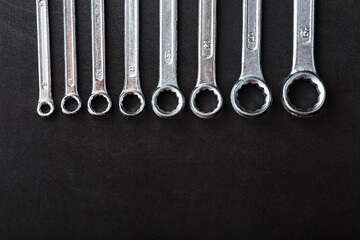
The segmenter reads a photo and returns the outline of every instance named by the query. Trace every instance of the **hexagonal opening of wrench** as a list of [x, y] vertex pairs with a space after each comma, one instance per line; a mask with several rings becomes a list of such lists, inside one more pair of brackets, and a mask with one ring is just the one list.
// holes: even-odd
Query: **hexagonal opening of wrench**
[[134, 113], [138, 111], [140, 109], [141, 105], [141, 100], [136, 94], [130, 93], [124, 97], [122, 104], [125, 111], [129, 113]]
[[94, 111], [100, 113], [104, 112], [107, 108], [108, 107], [108, 103], [107, 99], [103, 96], [102, 95], [98, 95], [94, 97], [91, 103], [91, 106]]
[[316, 105], [319, 100], [318, 97], [319, 99], [320, 92], [318, 88], [310, 79], [300, 78], [298, 79], [297, 79], [289, 86], [288, 97], [291, 104], [292, 105], [298, 109], [303, 110], [307, 110], [312, 108]]
[[179, 103], [179, 100], [175, 92], [174, 92], [170, 90], [165, 90], [160, 92], [157, 98], [157, 100], [156, 102], [160, 109], [167, 112], [171, 112], [174, 111], [177, 107]]
[[47, 103], [43, 103], [40, 108], [40, 110], [43, 114], [47, 114], [50, 113], [51, 109], [51, 106], [48, 104]]
[[263, 88], [256, 84], [251, 83], [247, 83], [247, 84], [243, 86], [238, 90], [237, 95], [237, 104], [242, 108], [248, 111], [255, 111], [261, 109], [265, 104], [265, 100], [267, 96]]
[[78, 108], [79, 104], [76, 100], [75, 98], [71, 97], [69, 98], [67, 98], [65, 102], [64, 107], [67, 111], [72, 112], [76, 110]]
[[208, 113], [212, 112], [217, 108], [218, 104], [218, 98], [216, 94], [212, 91], [208, 89], [203, 89], [205, 90], [201, 90], [196, 96], [195, 100], [195, 104], [197, 109], [204, 113]]

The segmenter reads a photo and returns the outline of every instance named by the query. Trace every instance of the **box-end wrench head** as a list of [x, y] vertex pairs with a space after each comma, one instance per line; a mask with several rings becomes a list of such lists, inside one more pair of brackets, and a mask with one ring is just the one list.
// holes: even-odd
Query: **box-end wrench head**
[[[106, 84], [105, 51], [105, 23], [104, 0], [91, 0], [92, 24], [92, 58], [93, 64], [92, 83], [93, 81], [92, 93], [88, 101], [87, 107], [90, 114], [96, 116], [103, 116], [107, 114], [110, 110], [112, 106], [112, 102], [110, 98], [106, 88]], [[93, 108], [93, 101], [98, 98], [102, 98], [106, 100], [106, 108], [102, 111], [98, 111]]]
[[[199, 0], [199, 14], [198, 59], [198, 77], [196, 85], [190, 96], [190, 107], [194, 114], [199, 117], [205, 119], [209, 119], [215, 116], [221, 109], [223, 105], [223, 98], [221, 93], [216, 84], [216, 69], [215, 65], [216, 51], [216, 16], [217, 0]], [[208, 91], [214, 94], [217, 100], [217, 105], [211, 112], [205, 112], [199, 109], [196, 103], [196, 99], [199, 93], [204, 91]]]
[[[133, 117], [137, 116], [142, 113], [145, 107], [145, 99], [141, 89], [140, 82], [139, 59], [139, 0], [125, 0], [125, 38], [124, 42], [125, 48], [125, 73], [124, 86], [119, 98], [119, 109], [122, 114], [128, 117]], [[130, 97], [135, 96], [139, 103], [139, 105], [136, 110], [127, 109], [125, 105], [126, 98]]]
[[37, 112], [39, 116], [44, 117], [48, 117], [52, 115], [55, 109], [51, 91], [51, 76], [50, 43], [49, 20], [48, 4], [48, 0], [36, 0], [37, 16], [37, 30], [38, 52], [38, 57], [39, 79], [39, 98], [37, 106]]
[[[61, 108], [63, 113], [67, 115], [74, 115], [78, 113], [82, 106], [82, 102], [79, 96], [78, 89], [77, 69], [76, 46], [75, 6], [75, 0], [63, 0], [64, 31], [64, 48], [65, 70], [65, 95], [61, 102]], [[66, 103], [74, 99], [75, 106], [70, 110]]]
[[[281, 97], [285, 110], [291, 114], [298, 117], [311, 117], [322, 109], [326, 99], [326, 90], [324, 84], [318, 76], [316, 71], [314, 57], [314, 36], [315, 0], [294, 0], [294, 22], [293, 45], [293, 65], [291, 73], [282, 86]], [[318, 93], [317, 103], [312, 107], [308, 109], [299, 109], [291, 103], [289, 96], [290, 87], [295, 82], [301, 80], [308, 81], [315, 86]]]
[[[242, 72], [240, 78], [234, 86], [231, 93], [231, 102], [234, 109], [239, 115], [248, 118], [255, 118], [260, 116], [268, 110], [272, 103], [272, 95], [269, 87], [264, 79], [261, 66], [261, 27], [262, 5], [262, 0], [243, 0], [243, 29], [242, 52]], [[238, 100], [240, 90], [245, 86], [250, 84], [253, 85], [263, 92], [264, 98], [264, 104], [258, 109], [253, 110], [245, 109]]]
[[[177, 80], [177, 47], [178, 43], [177, 34], [178, 8], [177, 0], [160, 0], [160, 52], [159, 71], [160, 75], [158, 87], [153, 94], [151, 103], [154, 113], [161, 118], [171, 118], [179, 114], [184, 109], [185, 103], [185, 99], [179, 88]], [[161, 108], [158, 103], [158, 97], [164, 92], [171, 92], [177, 99], [177, 105], [172, 111], [166, 111]]]

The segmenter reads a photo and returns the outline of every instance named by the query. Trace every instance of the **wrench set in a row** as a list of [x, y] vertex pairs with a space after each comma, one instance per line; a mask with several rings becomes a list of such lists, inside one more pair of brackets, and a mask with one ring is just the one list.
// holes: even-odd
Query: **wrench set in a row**
[[[325, 102], [326, 94], [325, 88], [316, 72], [314, 61], [314, 0], [294, 0], [294, 48], [293, 65], [290, 76], [285, 81], [282, 88], [282, 101], [285, 108], [289, 113], [299, 117], [308, 117], [319, 111]], [[231, 93], [231, 102], [236, 112], [243, 117], [251, 118], [260, 116], [267, 111], [272, 102], [272, 94], [263, 76], [260, 59], [262, 0], [243, 0], [243, 25], [242, 72]], [[190, 97], [190, 107], [196, 116], [206, 119], [211, 118], [219, 112], [223, 104], [223, 97], [216, 83], [215, 57], [216, 49], [216, 0], [199, 0], [198, 75], [196, 86]], [[160, 74], [158, 86], [152, 97], [151, 106], [158, 117], [169, 118], [175, 116], [181, 112], [185, 104], [185, 99], [178, 86], [177, 79], [177, 29], [178, 13], [177, 0], [160, 0]], [[122, 114], [129, 116], [137, 116], [142, 112], [145, 106], [145, 100], [140, 86], [139, 65], [139, 0], [125, 0], [125, 76], [124, 87], [119, 99], [119, 108]], [[112, 102], [106, 90], [104, 0], [91, 0], [92, 26], [92, 83], [92, 93], [88, 101], [87, 108], [91, 115], [100, 116], [106, 115], [112, 107]], [[65, 96], [62, 101], [61, 107], [64, 114], [76, 114], [83, 104], [78, 94], [75, 25], [75, 0], [63, 0], [64, 8], [65, 81]], [[51, 91], [51, 75], [49, 29], [48, 0], [36, 0], [37, 14], [39, 71], [39, 99], [37, 111], [39, 115], [45, 117], [51, 115], [55, 109]], [[297, 80], [307, 80], [316, 87], [318, 95], [317, 103], [309, 109], [300, 109], [293, 105], [289, 98], [289, 87]], [[263, 91], [264, 103], [259, 109], [249, 110], [240, 105], [238, 100], [240, 89], [249, 84], [254, 85]], [[217, 97], [217, 104], [215, 108], [208, 112], [200, 110], [195, 102], [199, 92], [209, 91]], [[169, 92], [177, 97], [177, 107], [171, 111], [162, 110], [158, 103], [158, 98], [162, 92]], [[137, 96], [139, 104], [138, 108], [134, 111], [127, 109], [124, 105], [124, 100], [130, 96]], [[101, 111], [96, 111], [92, 105], [95, 98], [104, 98], [108, 105]], [[76, 106], [73, 110], [68, 110], [66, 102], [71, 99], [76, 101]]]

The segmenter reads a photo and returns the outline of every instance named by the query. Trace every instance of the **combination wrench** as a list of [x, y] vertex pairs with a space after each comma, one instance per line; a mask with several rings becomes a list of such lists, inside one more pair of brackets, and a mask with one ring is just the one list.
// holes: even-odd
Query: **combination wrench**
[[[153, 110], [158, 117], [165, 118], [170, 118], [175, 116], [181, 112], [185, 105], [185, 99], [179, 88], [177, 80], [177, 47], [178, 43], [177, 34], [178, 10], [178, 4], [177, 0], [160, 0], [160, 49], [159, 74], [160, 72], [159, 82], [157, 88], [153, 94], [152, 101], [152, 106]], [[158, 104], [158, 98], [161, 93], [167, 91], [175, 95], [178, 101], [176, 108], [172, 111], [164, 111]]]
[[42, 117], [49, 117], [53, 113], [55, 108], [52, 96], [51, 87], [51, 67], [50, 44], [49, 21], [48, 0], [36, 0], [37, 18], [37, 30], [38, 52], [38, 59], [39, 81], [39, 98], [37, 108], [37, 113]]
[[[119, 108], [121, 113], [126, 116], [130, 117], [134, 117], [139, 115], [143, 110], [145, 106], [145, 99], [141, 89], [140, 83], [139, 62], [139, 0], [125, 0], [125, 66], [125, 73], [124, 86], [119, 98]], [[124, 100], [132, 95], [135, 96], [139, 101], [140, 105], [134, 112], [126, 108], [124, 104]]]
[[[105, 25], [104, 0], [91, 0], [92, 24], [92, 62], [93, 66], [92, 73], [92, 81], [93, 85], [92, 89], [92, 93], [88, 101], [87, 107], [90, 114], [96, 116], [103, 116], [107, 114], [110, 110], [112, 106], [112, 102], [110, 98], [106, 88], [106, 84], [105, 51]], [[101, 98], [106, 99], [107, 105], [104, 111], [97, 111], [93, 108], [92, 104], [94, 99]]]
[[[315, 0], [294, 0], [294, 14], [293, 53], [293, 63], [292, 70], [289, 77], [285, 81], [282, 88], [282, 96], [281, 98], [285, 109], [291, 114], [298, 117], [308, 117], [312, 116], [320, 110], [324, 104], [326, 97], [326, 91], [323, 83], [318, 76], [316, 70], [314, 58], [314, 34]], [[309, 109], [299, 109], [291, 103], [288, 95], [290, 87], [294, 82], [302, 79], [308, 81], [316, 87], [318, 94], [317, 103]]]
[[[272, 102], [272, 95], [270, 89], [264, 79], [261, 66], [261, 32], [262, 0], [243, 0], [243, 29], [242, 52], [242, 72], [240, 78], [234, 86], [231, 93], [231, 102], [234, 109], [241, 116], [248, 118], [253, 118], [262, 115], [270, 106]], [[253, 110], [248, 110], [241, 106], [238, 100], [238, 96], [241, 89], [248, 84], [251, 84], [256, 86], [263, 91], [264, 97], [264, 103], [259, 109]]]
[[[79, 96], [78, 89], [77, 67], [76, 48], [76, 41], [75, 8], [75, 0], [63, 0], [64, 22], [64, 48], [65, 70], [65, 95], [61, 103], [62, 113], [69, 115], [74, 115], [78, 113], [82, 106], [82, 102]], [[71, 99], [76, 100], [76, 107], [70, 111], [65, 103]]]
[[[190, 98], [190, 107], [194, 114], [200, 118], [207, 119], [214, 117], [222, 107], [223, 103], [222, 95], [216, 84], [216, 68], [215, 64], [216, 46], [216, 16], [217, 0], [199, 0], [199, 16], [198, 49], [198, 74], [196, 86], [192, 92]], [[196, 100], [198, 94], [203, 91], [210, 91], [217, 97], [217, 106], [211, 112], [204, 112], [197, 107]]]

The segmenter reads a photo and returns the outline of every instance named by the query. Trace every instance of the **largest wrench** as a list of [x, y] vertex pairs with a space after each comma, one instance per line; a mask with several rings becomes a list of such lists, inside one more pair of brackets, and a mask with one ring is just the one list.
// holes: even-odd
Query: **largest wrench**
[[[294, 18], [293, 49], [293, 67], [290, 75], [284, 83], [282, 89], [282, 101], [285, 109], [290, 113], [298, 117], [309, 117], [318, 112], [322, 107], [326, 98], [326, 91], [324, 85], [316, 73], [314, 58], [314, 30], [315, 0], [294, 0]], [[304, 110], [298, 108], [291, 103], [288, 95], [290, 86], [296, 81], [302, 79], [307, 80], [317, 88], [318, 94], [317, 103], [312, 108]]]
[[55, 108], [52, 96], [51, 89], [51, 72], [50, 49], [49, 22], [48, 7], [48, 0], [36, 0], [37, 16], [37, 28], [38, 50], [38, 56], [39, 78], [39, 99], [37, 109], [38, 114], [42, 117], [48, 117], [53, 113]]

